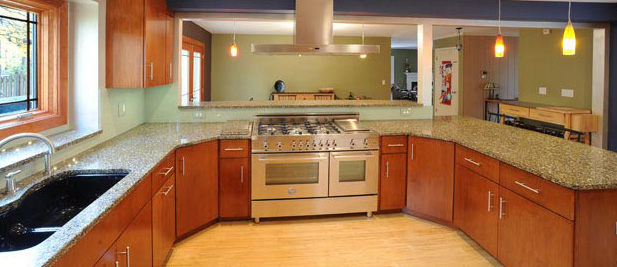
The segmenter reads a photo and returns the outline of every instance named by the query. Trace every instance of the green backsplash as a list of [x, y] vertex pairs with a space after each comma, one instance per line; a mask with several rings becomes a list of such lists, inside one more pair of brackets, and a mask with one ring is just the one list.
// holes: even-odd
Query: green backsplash
[[[576, 29], [577, 47], [575, 56], [566, 56], [562, 55], [561, 43], [564, 29], [553, 29], [550, 34], [544, 35], [542, 29], [521, 29], [519, 35], [519, 100], [534, 103], [585, 109], [591, 109], [592, 77], [593, 31], [588, 29]], [[561, 89], [569, 89], [574, 90], [574, 97], [561, 97]], [[541, 95], [537, 92], [539, 87], [547, 87], [547, 95]]]
[[[253, 55], [250, 51], [251, 44], [284, 44], [293, 42], [293, 36], [275, 35], [237, 35], [236, 40], [239, 47], [239, 56], [235, 58], [229, 57], [229, 50], [232, 40], [232, 35], [214, 34], [212, 38], [212, 100], [268, 100], [270, 94], [273, 90], [274, 81], [285, 80], [287, 92], [316, 92], [319, 87], [334, 87], [338, 96], [342, 98], [347, 97], [350, 91], [377, 99], [390, 99], [390, 38], [376, 37], [367, 37], [364, 43], [380, 45], [381, 50], [380, 54], [369, 55], [366, 59], [361, 59], [357, 56], [283, 56]], [[333, 41], [337, 44], [359, 44], [362, 40], [358, 37], [335, 37]]]

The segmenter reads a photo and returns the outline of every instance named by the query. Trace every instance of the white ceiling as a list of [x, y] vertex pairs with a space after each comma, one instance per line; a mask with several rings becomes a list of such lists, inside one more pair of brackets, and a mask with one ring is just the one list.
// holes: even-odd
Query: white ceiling
[[[294, 35], [294, 21], [236, 21], [234, 26], [234, 21], [208, 20], [194, 20], [194, 22], [203, 28], [214, 34], [230, 34], [234, 32], [234, 27], [237, 34], [285, 35]], [[392, 48], [417, 48], [417, 26], [412, 25], [364, 24], [365, 37], [392, 37]], [[362, 36], [362, 24], [334, 23], [334, 36]], [[497, 28], [491, 27], [464, 27], [461, 34], [474, 35], [495, 35], [497, 32]], [[433, 31], [434, 39], [456, 36], [457, 32], [454, 26], [434, 26]], [[518, 36], [518, 29], [510, 28], [502, 28], [502, 34], [506, 36]]]

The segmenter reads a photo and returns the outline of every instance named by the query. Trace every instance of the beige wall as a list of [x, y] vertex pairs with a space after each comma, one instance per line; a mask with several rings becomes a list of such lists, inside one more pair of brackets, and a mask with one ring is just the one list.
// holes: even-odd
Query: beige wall
[[[576, 56], [563, 56], [561, 52], [562, 29], [553, 29], [551, 34], [544, 35], [541, 29], [521, 29], [519, 36], [519, 99], [523, 101], [558, 106], [563, 106], [576, 108], [591, 109], [592, 79], [592, 55], [593, 35], [592, 30], [584, 29], [576, 29], [577, 45]], [[561, 89], [574, 89], [574, 98], [561, 97]], [[547, 87], [547, 95], [538, 94], [538, 87]]]
[[[343, 98], [347, 97], [350, 91], [371, 97], [375, 99], [390, 99], [390, 38], [366, 38], [365, 43], [381, 45], [381, 53], [377, 55], [370, 55], [365, 59], [361, 59], [357, 56], [276, 56], [256, 55], [250, 54], [250, 45], [264, 43], [292, 43], [293, 36], [267, 35], [237, 35], [236, 40], [239, 47], [239, 57], [231, 58], [228, 51], [232, 40], [232, 35], [214, 34], [212, 40], [212, 101], [229, 100], [267, 100], [273, 89], [274, 82], [280, 79], [286, 82], [287, 92], [300, 91], [316, 92], [319, 87], [335, 87], [337, 95]], [[360, 37], [334, 37], [334, 43], [344, 44], [361, 43]]]

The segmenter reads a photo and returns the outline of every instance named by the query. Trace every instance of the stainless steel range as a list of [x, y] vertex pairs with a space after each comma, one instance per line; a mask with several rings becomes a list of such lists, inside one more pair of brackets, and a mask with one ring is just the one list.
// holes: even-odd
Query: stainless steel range
[[363, 127], [356, 112], [344, 114], [293, 114], [259, 115], [255, 117], [252, 139], [252, 216], [257, 223], [261, 217], [273, 217], [365, 212], [370, 216], [377, 208], [379, 136], [371, 130]]

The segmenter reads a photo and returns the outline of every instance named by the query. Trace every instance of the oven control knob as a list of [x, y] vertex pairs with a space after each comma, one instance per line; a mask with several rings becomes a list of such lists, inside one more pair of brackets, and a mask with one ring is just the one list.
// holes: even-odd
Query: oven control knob
[[289, 195], [294, 195], [296, 193], [296, 189], [292, 187], [289, 187], [291, 188], [287, 188], [289, 189], [287, 190]]
[[368, 139], [364, 139], [364, 145], [367, 146], [369, 145], [369, 140]]
[[263, 147], [265, 148], [269, 148], [268, 147], [267, 141], [264, 141], [263, 143]]
[[317, 145], [317, 140], [313, 140], [312, 144], [313, 142], [313, 147], [316, 147]]
[[296, 145], [295, 141], [292, 141], [292, 148], [295, 148], [296, 146]]
[[355, 146], [355, 142], [354, 139], [351, 139], [350, 144], [351, 146]]
[[326, 146], [329, 147], [330, 145], [329, 140], [326, 140]]
[[282, 142], [278, 142], [278, 145], [277, 145], [280, 150], [282, 147]]
[[337, 145], [336, 140], [333, 140], [332, 145], [334, 147], [338, 146]]

